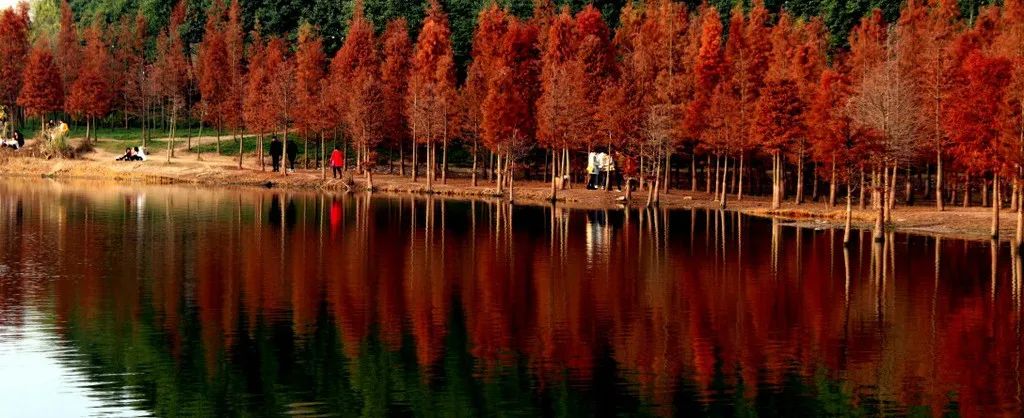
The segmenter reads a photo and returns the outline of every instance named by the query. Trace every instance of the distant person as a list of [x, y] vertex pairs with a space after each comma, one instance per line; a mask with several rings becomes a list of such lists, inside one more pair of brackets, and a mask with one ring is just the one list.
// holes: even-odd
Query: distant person
[[597, 163], [596, 159], [597, 155], [595, 152], [591, 151], [588, 155], [586, 171], [587, 175], [587, 189], [592, 189], [596, 188], [596, 171]]
[[289, 172], [294, 172], [294, 168], [297, 156], [297, 146], [295, 142], [291, 140], [287, 140], [285, 146], [285, 152], [287, 156], [289, 167]]
[[116, 161], [131, 161], [134, 157], [134, 152], [132, 148], [128, 147], [127, 149], [126, 147], [124, 154], [116, 159]]
[[280, 167], [282, 155], [283, 155], [283, 145], [278, 137], [275, 135], [270, 143], [270, 147], [269, 151], [272, 161], [273, 172], [278, 172]]
[[343, 152], [339, 148], [336, 144], [330, 158], [330, 166], [331, 164], [333, 178], [342, 178], [342, 171], [344, 167], [344, 156]]
[[596, 163], [595, 170], [597, 174], [597, 180], [595, 189], [600, 189], [605, 187], [606, 181], [606, 173], [607, 175], [606, 166], [608, 156], [603, 150], [597, 153], [595, 159]]
[[144, 151], [144, 148], [138, 147], [134, 147], [134, 159], [132, 160], [139, 161], [146, 161], [147, 157], [147, 156]]
[[606, 183], [608, 191], [614, 185], [618, 191], [622, 191], [622, 177], [617, 169], [615, 160], [618, 156], [618, 152], [606, 155], [605, 168], [608, 183]]
[[0, 147], [4, 147], [14, 149], [12, 150], [17, 150], [23, 147], [25, 142], [23, 136], [19, 130], [15, 130], [12, 139], [0, 140]]

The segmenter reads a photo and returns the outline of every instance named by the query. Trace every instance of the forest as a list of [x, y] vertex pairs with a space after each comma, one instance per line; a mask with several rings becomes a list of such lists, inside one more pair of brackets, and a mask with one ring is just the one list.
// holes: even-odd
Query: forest
[[449, 154], [463, 153], [474, 185], [486, 176], [500, 193], [511, 193], [514, 178], [525, 175], [551, 182], [551, 199], [582, 176], [588, 150], [605, 150], [617, 156], [624, 175], [646, 192], [649, 206], [672, 187], [705, 191], [725, 208], [729, 199], [770, 192], [772, 208], [821, 199], [831, 206], [845, 200], [848, 230], [852, 205], [877, 209], [875, 239], [881, 239], [897, 202], [932, 201], [938, 211], [952, 203], [992, 207], [992, 238], [999, 236], [999, 211], [1006, 206], [1017, 213], [1017, 243], [1024, 239], [1024, 207], [1021, 203], [1024, 155], [1024, 0], [988, 5], [942, 0], [913, 0], [883, 3], [826, 1], [791, 4], [649, 1], [556, 4], [550, 0], [498, 2], [437, 1], [411, 7], [392, 2], [315, 2], [295, 9], [273, 1], [261, 6], [216, 0], [206, 3], [183, 0], [164, 12], [160, 2], [144, 2], [120, 11], [80, 2], [22, 4], [0, 13], [0, 103], [12, 108], [19, 124], [63, 114], [92, 128], [115, 122], [169, 131], [168, 160], [183, 122], [197, 121], [220, 136], [223, 131], [242, 147], [241, 133], [257, 134], [260, 161], [269, 135], [296, 135], [322, 155], [330, 143], [345, 143], [372, 190], [374, 167], [398, 162], [400, 174], [445, 183], [450, 172]]

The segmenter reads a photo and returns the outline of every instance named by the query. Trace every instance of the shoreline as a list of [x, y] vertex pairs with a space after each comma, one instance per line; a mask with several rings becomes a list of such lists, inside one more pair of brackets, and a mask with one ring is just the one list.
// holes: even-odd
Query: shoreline
[[[97, 151], [78, 159], [42, 159], [28, 156], [0, 155], [0, 176], [7, 177], [108, 181], [143, 184], [178, 184], [205, 187], [226, 187], [297, 190], [325, 193], [339, 193], [365, 190], [365, 178], [348, 170], [345, 175], [352, 185], [344, 180], [332, 179], [323, 180], [319, 169], [300, 169], [287, 175], [260, 170], [258, 159], [250, 157], [243, 160], [243, 168], [239, 170], [237, 157], [204, 154], [203, 161], [182, 150], [170, 163], [156, 154], [144, 162], [117, 162], [109, 152]], [[897, 205], [893, 217], [893, 228], [896, 232], [982, 241], [990, 241], [991, 208], [949, 206], [942, 213], [929, 204], [913, 206]], [[779, 210], [771, 211], [767, 197], [746, 196], [741, 201], [730, 195], [726, 210], [753, 216], [778, 218], [815, 228], [842, 228], [845, 215], [845, 202], [839, 199], [831, 209], [823, 202], [807, 202], [797, 205], [787, 200]], [[478, 186], [472, 186], [469, 177], [449, 177], [447, 184], [435, 180], [433, 193], [427, 191], [427, 181], [422, 177], [414, 183], [408, 175], [374, 173], [374, 193], [401, 195], [432, 195], [441, 197], [491, 200], [503, 198], [485, 178], [481, 178]], [[625, 207], [618, 199], [625, 193], [577, 188], [560, 190], [557, 205], [574, 209], [621, 209]], [[673, 189], [663, 194], [657, 207], [664, 209], [719, 209], [719, 204], [705, 192]], [[516, 181], [514, 203], [518, 205], [550, 205], [550, 182]], [[855, 206], [853, 212], [853, 227], [857, 229], [872, 229], [876, 212], [870, 209], [860, 210]], [[1001, 241], [1007, 241], [1013, 236], [1016, 223], [1016, 214], [1004, 208], [1001, 219]], [[643, 208], [648, 194], [634, 191], [629, 208]]]

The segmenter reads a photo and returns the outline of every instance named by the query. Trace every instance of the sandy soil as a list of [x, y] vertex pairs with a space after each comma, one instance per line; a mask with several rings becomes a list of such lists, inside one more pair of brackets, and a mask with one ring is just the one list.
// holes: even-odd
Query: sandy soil
[[[266, 170], [261, 169], [259, 160], [253, 157], [243, 158], [243, 168], [239, 169], [237, 157], [202, 154], [201, 158], [185, 149], [182, 142], [176, 148], [174, 157], [168, 162], [165, 149], [152, 149], [149, 160], [144, 162], [115, 162], [116, 154], [99, 149], [73, 160], [45, 159], [21, 156], [9, 151], [0, 152], [0, 176], [11, 176], [106, 180], [143, 183], [181, 183], [217, 187], [266, 187], [341, 192], [366, 190], [364, 176], [348, 172], [343, 180], [332, 179], [329, 172], [325, 180], [320, 169], [299, 169], [292, 173], [271, 173], [268, 158]], [[911, 233], [988, 240], [992, 209], [952, 207], [943, 212], [936, 211], [932, 205], [922, 206], [897, 206], [893, 216], [896, 230]], [[824, 203], [784, 204], [781, 210], [771, 211], [768, 199], [758, 196], [745, 198], [740, 202], [730, 195], [728, 209], [756, 216], [774, 216], [821, 228], [841, 227], [844, 217], [844, 206], [829, 207]], [[575, 208], [619, 208], [624, 206], [624, 193], [588, 190], [581, 187], [560, 191], [558, 204]], [[466, 198], [500, 198], [493, 185], [482, 178], [478, 186], [472, 186], [469, 178], [448, 178], [447, 185], [435, 180], [433, 187], [434, 195]], [[716, 209], [720, 206], [712, 197], [702, 192], [672, 190], [661, 196], [660, 208], [705, 208]], [[380, 193], [427, 193], [427, 182], [423, 176], [415, 183], [408, 176], [374, 173], [374, 187]], [[516, 182], [514, 199], [517, 204], [549, 205], [550, 183], [534, 182]], [[1012, 238], [1016, 222], [1016, 214], [1005, 209], [1001, 215], [1002, 238]], [[860, 210], [854, 207], [854, 226], [868, 228], [872, 227], [875, 214], [874, 210]], [[643, 206], [646, 199], [646, 192], [634, 193], [631, 206]], [[193, 137], [193, 143], [215, 141], [214, 136], [198, 140]]]

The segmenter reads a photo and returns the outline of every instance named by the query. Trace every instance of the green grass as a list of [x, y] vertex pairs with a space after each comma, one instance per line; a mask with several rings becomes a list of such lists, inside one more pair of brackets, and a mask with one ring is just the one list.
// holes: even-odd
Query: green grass
[[[221, 138], [221, 151], [219, 155], [230, 156], [237, 156], [239, 148], [237, 140], [229, 136], [225, 136]], [[244, 136], [242, 145], [243, 153], [250, 154], [257, 152], [258, 136]], [[216, 143], [212, 142], [199, 146], [193, 147], [193, 151], [205, 153], [216, 153]], [[311, 160], [316, 158], [319, 152], [319, 143], [310, 141], [308, 147], [309, 156]], [[297, 144], [299, 159], [303, 157], [303, 143], [301, 139], [289, 136]], [[270, 137], [264, 137], [264, 152], [269, 152]]]

